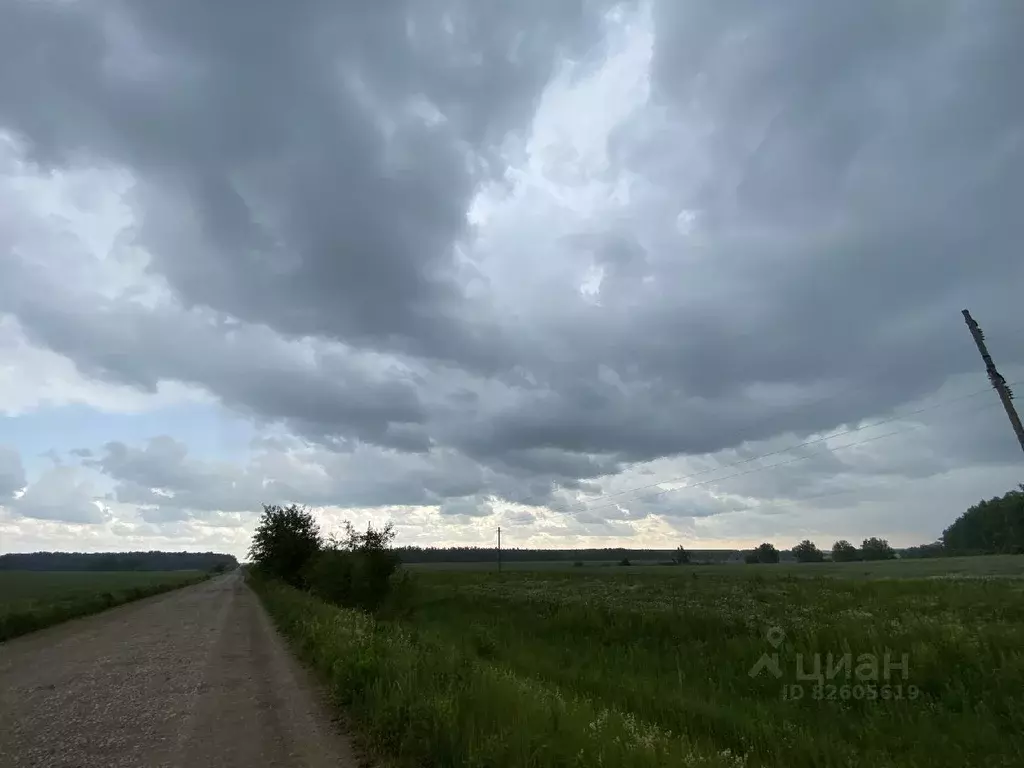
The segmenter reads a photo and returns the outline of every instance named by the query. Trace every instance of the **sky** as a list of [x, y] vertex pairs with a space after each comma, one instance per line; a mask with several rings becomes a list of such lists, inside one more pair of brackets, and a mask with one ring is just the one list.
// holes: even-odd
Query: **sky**
[[951, 0], [832, 2], [529, 0], [249, 1], [0, 0], [0, 551], [213, 550], [244, 556], [262, 504], [308, 504], [325, 529], [393, 521], [400, 545], [491, 545], [498, 525], [506, 547], [731, 547], [885, 536], [895, 547], [930, 542], [973, 502], [1007, 492], [1021, 482], [1022, 455], [962, 318], [967, 307], [981, 325], [1004, 378], [1023, 387], [1021, 208], [1024, 197], [1024, 107], [1016, 74], [1024, 69], [1024, 4]]

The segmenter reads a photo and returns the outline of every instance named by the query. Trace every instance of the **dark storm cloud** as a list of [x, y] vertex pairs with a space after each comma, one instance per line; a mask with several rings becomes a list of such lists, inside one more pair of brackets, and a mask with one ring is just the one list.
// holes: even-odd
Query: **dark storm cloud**
[[180, 380], [205, 386], [232, 406], [248, 412], [259, 419], [283, 420], [295, 431], [317, 437], [338, 432], [379, 444], [417, 450], [428, 447], [428, 438], [416, 426], [427, 417], [413, 382], [392, 371], [386, 377], [364, 369], [340, 352], [319, 351], [313, 356], [286, 344], [263, 328], [247, 326], [230, 333], [205, 317], [146, 310], [129, 302], [112, 307], [90, 302], [89, 297], [66, 293], [58, 306], [40, 303], [37, 297], [51, 294], [60, 275], [40, 275], [14, 265], [7, 272], [14, 295], [8, 301], [28, 329], [30, 336], [75, 360], [84, 373], [153, 391], [160, 380]]
[[[277, 489], [322, 503], [418, 504], [489, 495], [538, 503], [636, 461], [734, 448], [746, 441], [809, 433], [888, 413], [979, 364], [958, 312], [972, 306], [1006, 366], [1024, 363], [1019, 317], [1018, 207], [1024, 195], [1024, 106], [1013, 78], [1024, 66], [1024, 10], [1014, 3], [655, 3], [652, 98], [612, 133], [610, 175], [634, 179], [629, 202], [575, 221], [569, 209], [512, 224], [496, 247], [466, 224], [466, 207], [483, 182], [501, 177], [504, 139], [528, 129], [542, 88], [565, 56], [601, 63], [600, 6], [580, 3], [243, 3], [187, 1], [171, 3], [6, 3], [0, 11], [0, 127], [15, 132], [42, 168], [109, 162], [132, 170], [138, 241], [151, 253], [150, 272], [167, 281], [174, 302], [153, 309], [126, 299], [101, 299], [28, 256], [0, 265], [0, 308], [13, 312], [33, 339], [70, 357], [87, 373], [150, 389], [167, 379], [197, 383], [234, 407], [335, 448], [336, 458], [318, 457], [332, 481], [299, 472]], [[235, 509], [177, 447], [160, 443], [140, 455], [110, 445], [94, 464], [119, 482], [119, 499], [189, 509]], [[588, 260], [604, 274], [595, 298], [581, 295], [578, 277], [555, 267], [568, 259]], [[245, 504], [263, 492], [263, 467], [246, 481]], [[151, 497], [163, 480], [176, 488], [174, 504]], [[362, 463], [366, 445], [395, 450]], [[798, 478], [779, 478], [778, 493], [803, 487]], [[978, 448], [983, 461], [1002, 461], [1007, 452]], [[492, 277], [490, 257], [515, 264]]]
[[[530, 369], [543, 386], [496, 416], [490, 430], [466, 438], [469, 449], [481, 452], [538, 444], [641, 460], [671, 453], [712, 451], [787, 431], [808, 432], [878, 414], [933, 390], [952, 374], [977, 370], [978, 362], [958, 312], [964, 306], [977, 306], [990, 336], [1002, 338], [1001, 358], [1007, 365], [1024, 361], [1015, 293], [1024, 280], [1016, 212], [1024, 191], [1024, 107], [1009, 73], [1024, 69], [1024, 13], [1015, 5], [856, 3], [727, 4], [666, 2], [656, 5], [654, 92], [670, 116], [658, 132], [638, 118], [615, 136], [619, 162], [643, 179], [641, 203], [627, 211], [632, 220], [615, 224], [596, 260], [607, 268], [601, 307], [573, 306], [559, 317], [558, 357], [539, 361]], [[695, 211], [694, 225], [685, 237], [674, 230], [680, 209]], [[756, 387], [790, 387], [789, 401], [776, 404]], [[822, 394], [845, 390], [850, 395], [822, 402]], [[614, 379], [599, 376], [602, 365], [616, 372]]]
[[[957, 309], [974, 304], [993, 333], [1008, 333], [1017, 323], [1009, 296], [1022, 268], [1014, 253], [1017, 201], [1022, 193], [1024, 101], [1015, 97], [1012, 74], [1024, 68], [1024, 10], [1015, 4], [891, 3], [875, 0], [865, 3], [667, 3], [659, 6], [655, 80], [675, 109], [706, 115], [716, 128], [702, 147], [716, 158], [716, 175], [694, 191], [689, 206], [706, 212], [704, 231], [724, 272], [743, 270], [733, 286], [752, 288], [710, 336], [728, 346], [733, 361], [707, 367], [708, 387], [752, 380], [737, 364], [780, 380], [799, 380], [818, 375], [855, 375], [854, 370], [887, 368], [896, 385], [881, 397], [896, 398], [974, 363], [970, 356], [953, 354], [963, 336]], [[737, 338], [735, 325], [759, 330], [754, 339]], [[1018, 345], [1006, 351], [1018, 363], [1024, 348]], [[752, 348], [769, 340], [763, 354]]]
[[358, 2], [249, 3], [188, 0], [174, 3], [49, 4], [17, 2], [5, 5], [0, 43], [5, 58], [0, 86], [0, 122], [29, 139], [31, 155], [46, 165], [67, 163], [79, 152], [128, 165], [140, 176], [141, 239], [153, 252], [154, 266], [189, 304], [202, 304], [292, 334], [342, 336], [352, 341], [465, 359], [488, 352], [465, 321], [473, 311], [461, 292], [451, 245], [464, 229], [466, 204], [481, 170], [473, 170], [475, 155], [523, 124], [560, 51], [591, 39], [593, 19], [578, 2], [517, 5], [472, 2], [384, 3], [370, 9]]
[[101, 472], [114, 482], [113, 500], [150, 509], [148, 521], [195, 518], [204, 520], [217, 511], [257, 512], [262, 502], [307, 504], [313, 506], [370, 507], [390, 505], [436, 505], [450, 497], [471, 497], [489, 484], [479, 465], [453, 452], [435, 451], [429, 455], [398, 452], [362, 446], [350, 451], [334, 452], [323, 448], [267, 446], [255, 454], [247, 464], [207, 461], [190, 455], [186, 444], [167, 436], [159, 436], [138, 447], [110, 441], [93, 458], [82, 461], [85, 466]]
[[456, 497], [445, 501], [440, 508], [440, 515], [447, 517], [457, 517], [474, 518], [491, 516], [493, 509], [486, 500], [473, 497]]

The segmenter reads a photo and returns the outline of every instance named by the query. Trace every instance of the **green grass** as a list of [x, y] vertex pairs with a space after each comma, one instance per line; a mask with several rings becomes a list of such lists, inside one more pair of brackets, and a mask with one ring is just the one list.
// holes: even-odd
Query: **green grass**
[[[720, 566], [668, 568], [605, 568], [507, 572], [429, 571], [418, 572], [414, 611], [400, 620], [378, 620], [327, 605], [287, 588], [266, 584], [257, 586], [276, 620], [330, 685], [339, 705], [349, 710], [377, 751], [398, 765], [491, 766], [800, 766], [1024, 766], [1024, 580], [1011, 577], [1024, 571], [1024, 557], [815, 566]], [[845, 670], [832, 680], [800, 679], [819, 658], [822, 672], [846, 654], [854, 659], [848, 680]], [[778, 652], [781, 677], [749, 674], [763, 653]], [[905, 653], [908, 662], [885, 679], [886, 654], [898, 665]], [[765, 638], [769, 627], [784, 635], [776, 650]], [[794, 685], [801, 686], [801, 699], [782, 698]]]
[[[691, 566], [702, 570], [727, 568], [736, 576], [750, 576], [765, 568], [785, 571], [793, 575], [815, 577], [830, 575], [846, 578], [910, 578], [934, 575], [967, 574], [1016, 576], [1024, 577], [1024, 555], [994, 555], [977, 557], [959, 557], [840, 563], [829, 562], [810, 564], [785, 563], [773, 565], [748, 566], [744, 564], [714, 564]], [[410, 563], [405, 567], [412, 572], [427, 571], [497, 571], [497, 561], [481, 562]], [[581, 570], [571, 561], [512, 561], [502, 563], [502, 571]], [[620, 569], [619, 561], [583, 561], [583, 570], [613, 568]], [[662, 570], [673, 567], [658, 564], [653, 561], [634, 560], [629, 568]]]
[[207, 575], [197, 571], [153, 572], [54, 572], [0, 571], [0, 641], [71, 619], [104, 610], [109, 607], [202, 581]]

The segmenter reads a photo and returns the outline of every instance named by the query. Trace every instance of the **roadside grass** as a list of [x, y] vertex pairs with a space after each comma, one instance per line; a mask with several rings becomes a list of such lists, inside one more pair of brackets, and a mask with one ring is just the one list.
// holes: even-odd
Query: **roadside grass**
[[299, 653], [324, 679], [336, 704], [345, 708], [358, 723], [374, 751], [399, 766], [465, 766], [469, 768], [536, 768], [551, 766], [619, 766], [626, 768], [665, 766], [723, 768], [744, 764], [727, 751], [709, 752], [696, 748], [687, 738], [639, 721], [632, 715], [581, 697], [567, 696], [557, 688], [473, 657], [457, 644], [448, 644], [353, 610], [334, 607], [300, 591], [278, 583], [255, 581], [254, 586], [277, 624]]
[[208, 574], [198, 571], [138, 572], [88, 572], [0, 571], [0, 642], [65, 621], [101, 611], [114, 606], [199, 582], [208, 578]]
[[[508, 572], [434, 571], [416, 573], [415, 607], [399, 620], [382, 620], [327, 605], [294, 590], [269, 583], [255, 585], [279, 626], [328, 683], [336, 701], [354, 717], [377, 751], [398, 765], [493, 766], [800, 766], [1024, 766], [1024, 580], [1008, 578], [1024, 561], [974, 558], [969, 567], [955, 561], [946, 575], [918, 568], [920, 578], [898, 579], [871, 564], [834, 564], [815, 577], [772, 566], [588, 569]], [[779, 675], [750, 673], [763, 654], [778, 654]]]

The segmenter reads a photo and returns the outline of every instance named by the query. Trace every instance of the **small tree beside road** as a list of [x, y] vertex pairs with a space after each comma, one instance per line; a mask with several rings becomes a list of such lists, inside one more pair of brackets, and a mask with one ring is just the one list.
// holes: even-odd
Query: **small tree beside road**
[[264, 574], [281, 580], [300, 588], [306, 586], [302, 574], [307, 564], [322, 547], [322, 539], [318, 525], [308, 509], [293, 504], [287, 507], [265, 504], [250, 546], [249, 557], [255, 569]]

